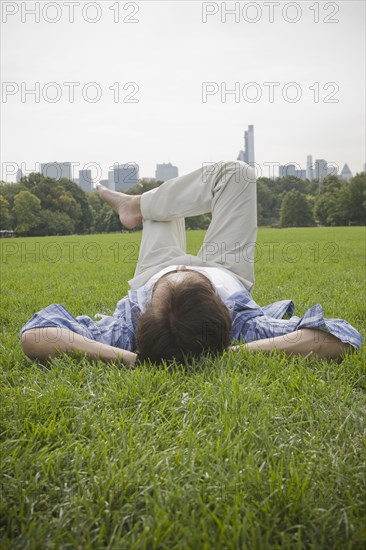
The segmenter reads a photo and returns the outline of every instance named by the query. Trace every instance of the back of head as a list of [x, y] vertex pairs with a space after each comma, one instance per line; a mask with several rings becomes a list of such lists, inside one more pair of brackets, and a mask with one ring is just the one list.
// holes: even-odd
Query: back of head
[[178, 283], [164, 282], [165, 288], [158, 300], [151, 302], [139, 320], [136, 334], [138, 350], [141, 360], [149, 360], [155, 364], [163, 360], [169, 361], [174, 359], [179, 362], [184, 362], [186, 358], [195, 357], [207, 353], [220, 353], [230, 345], [231, 318], [228, 310], [208, 280], [182, 281]]

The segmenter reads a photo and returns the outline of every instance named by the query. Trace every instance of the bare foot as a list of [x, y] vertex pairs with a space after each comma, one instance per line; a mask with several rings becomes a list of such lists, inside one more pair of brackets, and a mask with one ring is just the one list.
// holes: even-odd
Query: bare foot
[[109, 204], [118, 214], [122, 225], [129, 229], [136, 227], [142, 221], [142, 217], [140, 207], [140, 195], [129, 195], [119, 192], [113, 191], [97, 183], [96, 187], [100, 197], [103, 201]]

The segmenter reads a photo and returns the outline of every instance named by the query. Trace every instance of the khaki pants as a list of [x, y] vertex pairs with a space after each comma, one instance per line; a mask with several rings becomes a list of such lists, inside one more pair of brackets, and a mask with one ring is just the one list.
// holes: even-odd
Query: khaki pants
[[[257, 229], [255, 174], [252, 168], [240, 161], [234, 161], [206, 165], [186, 175], [169, 180], [157, 188], [143, 194], [141, 198], [141, 210], [143, 218], [143, 231], [135, 277], [128, 282], [133, 290], [145, 284], [155, 273], [172, 264], [191, 266], [219, 267], [224, 268], [235, 274], [250, 292], [254, 284], [254, 251]], [[185, 217], [203, 214], [212, 212], [212, 219], [197, 257], [186, 253]]]

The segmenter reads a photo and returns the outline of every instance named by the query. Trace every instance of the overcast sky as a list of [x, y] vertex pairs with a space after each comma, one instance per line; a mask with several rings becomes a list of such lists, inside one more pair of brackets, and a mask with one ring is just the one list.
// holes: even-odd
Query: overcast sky
[[[199, 167], [203, 162], [235, 159], [243, 145], [243, 132], [250, 123], [255, 126], [255, 149], [258, 175], [269, 176], [269, 169], [264, 163], [297, 163], [305, 168], [307, 153], [342, 166], [347, 162], [353, 172], [362, 171], [365, 160], [365, 1], [311, 2], [238, 2], [150, 1], [142, 2], [2, 2], [2, 32], [1, 45], [2, 67], [2, 177], [14, 182], [12, 163], [23, 167], [23, 172], [33, 172], [38, 163], [57, 160], [79, 163], [79, 169], [93, 162], [101, 166], [101, 173], [93, 167], [93, 177], [106, 177], [108, 169], [115, 163], [138, 162], [142, 177], [154, 176], [156, 163], [173, 162], [182, 174]], [[39, 98], [25, 92], [39, 86]], [[39, 23], [29, 10], [39, 11]], [[236, 14], [224, 13], [236, 7]], [[236, 89], [237, 95], [224, 92]]]

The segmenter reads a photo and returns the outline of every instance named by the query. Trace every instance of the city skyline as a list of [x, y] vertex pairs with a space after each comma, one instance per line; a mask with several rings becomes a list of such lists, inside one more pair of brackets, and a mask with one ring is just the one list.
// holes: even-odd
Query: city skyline
[[[109, 174], [112, 172], [115, 165], [123, 164], [130, 165], [136, 164], [139, 168], [141, 173], [141, 165], [137, 161], [128, 160], [125, 162], [113, 162], [103, 166], [93, 161], [87, 161], [84, 165], [76, 160], [74, 161], [61, 161], [36, 162], [30, 166], [25, 163], [10, 162], [7, 168], [7, 172], [6, 179], [0, 176], [0, 180], [6, 183], [13, 183], [20, 180], [20, 175], [28, 175], [35, 172], [43, 173], [42, 166], [46, 165], [61, 164], [70, 164], [72, 168], [73, 177], [69, 179], [76, 180], [75, 174], [83, 170], [92, 172], [92, 180], [95, 182], [108, 181]], [[257, 177], [268, 177], [272, 178], [278, 176], [281, 167], [288, 167], [295, 166], [297, 170], [304, 170], [308, 175], [308, 169], [307, 158], [313, 156], [305, 153], [303, 159], [306, 159], [305, 163], [301, 160], [289, 160], [286, 162], [274, 160], [270, 160], [266, 161], [262, 164], [255, 162], [254, 166], [257, 171]], [[331, 174], [340, 174], [347, 164], [348, 169], [354, 175], [358, 173], [366, 171], [366, 162], [359, 162], [360, 169], [355, 168], [347, 159], [341, 159], [339, 163], [327, 159], [327, 164], [331, 166]], [[170, 162], [163, 163], [156, 163], [152, 171], [155, 175], [147, 174], [142, 174], [141, 179], [156, 179], [156, 168], [159, 165], [175, 166]], [[226, 158], [221, 160], [243, 160], [242, 149], [237, 157], [234, 153]], [[212, 160], [208, 161], [203, 161], [202, 165], [208, 162], [216, 162], [219, 160]], [[52, 170], [50, 170], [49, 176], [51, 177]], [[310, 179], [307, 174], [306, 179]], [[305, 165], [304, 169], [300, 168]], [[182, 174], [183, 172], [179, 169]]]
[[[0, 178], [0, 180], [6, 183], [14, 183], [20, 180], [21, 175], [28, 175], [35, 172], [43, 173], [42, 166], [58, 164], [71, 165], [73, 175], [70, 179], [74, 180], [77, 179], [75, 174], [81, 171], [89, 171], [93, 174], [91, 178], [93, 182], [108, 182], [114, 166], [125, 164], [130, 166], [134, 164], [138, 166], [141, 172], [139, 163], [132, 161], [109, 163], [109, 166], [102, 166], [92, 161], [88, 161], [83, 166], [81, 162], [75, 161], [49, 161], [45, 163], [41, 162], [37, 162], [30, 167], [23, 163], [19, 163], [12, 162], [8, 169], [7, 179]], [[306, 168], [302, 169], [304, 162], [291, 160], [287, 162], [283, 162], [275, 160], [265, 161], [262, 166], [257, 161], [254, 165], [257, 171], [257, 177], [280, 177], [279, 174], [282, 167], [289, 167], [290, 173], [293, 165], [298, 170], [306, 171], [306, 179], [313, 179], [307, 175], [309, 170], [308, 163], [308, 158], [314, 155], [305, 155], [306, 160], [305, 164]], [[327, 164], [331, 167], [330, 175], [340, 174], [345, 167], [354, 175], [358, 173], [366, 171], [366, 162], [360, 163], [360, 169], [355, 169], [346, 159], [342, 159], [339, 164], [331, 160], [327, 160]], [[156, 166], [172, 166], [178, 168], [170, 162], [166, 163], [156, 163], [153, 171], [155, 175], [148, 174], [140, 176], [140, 179], [148, 179], [152, 180], [156, 179]], [[242, 149], [237, 157], [237, 160], [243, 160]], [[235, 154], [233, 154], [225, 160], [235, 160]], [[52, 177], [52, 169], [50, 173], [44, 174]], [[201, 164], [207, 164], [206, 160]], [[218, 161], [207, 161], [213, 163]], [[170, 177], [177, 177], [173, 175]], [[164, 179], [159, 181], [166, 181]]]
[[178, 177], [179, 173], [179, 170], [177, 166], [173, 166], [170, 162], [168, 163], [157, 164], [155, 172], [155, 179], [158, 181], [162, 181], [164, 182], [170, 179]]
[[[360, 170], [354, 169], [347, 160], [343, 159], [339, 164], [331, 160], [317, 159], [312, 163], [313, 154], [306, 154], [305, 169], [302, 168], [303, 163], [292, 160], [284, 163], [276, 160], [266, 161], [261, 165], [255, 161], [254, 125], [250, 124], [244, 132], [243, 146], [236, 158], [254, 167], [257, 173], [257, 177], [267, 177], [271, 179], [283, 176], [280, 174], [291, 175], [305, 179], [318, 179], [311, 176], [316, 170], [316, 162], [324, 162], [327, 166], [321, 179], [327, 175], [355, 174], [366, 171], [366, 165], [364, 161]], [[115, 162], [106, 167], [92, 161], [87, 162], [83, 167], [78, 161], [69, 162], [50, 161], [46, 163], [38, 162], [29, 169], [25, 164], [9, 163], [7, 180], [0, 178], [3, 181], [10, 183], [19, 181], [21, 176], [37, 171], [55, 179], [60, 179], [57, 175], [58, 171], [64, 175], [59, 177], [66, 177], [74, 182], [78, 179], [74, 172], [92, 173], [86, 177], [94, 183], [99, 182], [114, 190], [115, 186], [111, 185], [111, 180], [119, 181], [119, 176], [114, 175], [118, 166], [137, 166], [140, 173], [140, 164], [134, 161]], [[178, 175], [178, 167], [169, 162], [156, 163], [154, 171], [155, 175], [143, 175], [132, 180], [143, 179], [165, 181]], [[55, 169], [51, 167], [55, 165], [65, 165], [63, 169]], [[232, 154], [227, 160], [234, 159], [236, 155]], [[127, 189], [123, 184], [119, 189], [117, 185], [118, 190]], [[170, 174], [170, 178], [163, 176], [163, 173]], [[161, 178], [157, 178], [157, 174], [160, 170]], [[206, 160], [201, 164], [207, 164]]]
[[[139, 179], [164, 182], [178, 176], [180, 168], [169, 163], [156, 164], [155, 177], [149, 176], [139, 177], [139, 166], [135, 163], [114, 164], [113, 170], [108, 170], [108, 179], [101, 178], [97, 180], [93, 178], [91, 169], [83, 169], [78, 171], [78, 179], [72, 172], [73, 163], [53, 161], [41, 164], [39, 172], [46, 176], [54, 179], [67, 178], [76, 183], [85, 191], [96, 191], [95, 183], [99, 183], [113, 190], [126, 191], [136, 185]], [[306, 168], [304, 169], [299, 165], [292, 163], [282, 165], [278, 163], [278, 175], [273, 175], [270, 179], [292, 176], [303, 180], [307, 179], [322, 182], [326, 176], [334, 175], [348, 182], [357, 172], [353, 173], [346, 161], [341, 171], [333, 164], [328, 162], [324, 159], [316, 159], [312, 163], [312, 155], [306, 155]], [[239, 152], [238, 159], [247, 162], [244, 158], [254, 158], [255, 154], [254, 135], [254, 125], [249, 125], [248, 130], [244, 134], [244, 149]], [[19, 181], [24, 174], [19, 168], [14, 183]], [[366, 164], [365, 164], [360, 172], [366, 172]], [[248, 142], [248, 134], [252, 135]], [[245, 148], [249, 145], [250, 151]]]
[[[41, 164], [41, 171], [43, 175], [58, 179], [64, 177], [75, 182], [85, 191], [96, 191], [95, 183], [100, 183], [112, 190], [125, 191], [134, 187], [139, 179], [139, 165], [135, 163], [114, 164], [108, 172], [108, 179], [94, 178], [91, 169], [83, 169], [79, 171], [79, 179], [73, 175], [73, 163], [67, 162], [60, 163], [55, 161]], [[348, 182], [353, 175], [346, 161], [342, 168], [324, 159], [315, 159], [313, 164], [313, 154], [308, 154], [306, 158], [306, 165], [305, 169], [299, 165], [292, 162], [285, 164], [278, 164], [278, 175], [272, 174], [270, 179], [274, 179], [289, 176], [296, 177], [303, 180], [314, 180], [319, 182], [320, 186], [327, 176], [335, 175]], [[254, 124], [250, 124], [244, 132], [244, 138], [243, 147], [240, 151], [237, 159], [251, 166], [258, 172], [258, 167], [255, 162]], [[179, 175], [179, 168], [169, 163], [156, 163], [155, 177], [147, 176], [140, 178], [152, 181], [160, 181], [164, 182]], [[16, 181], [20, 180], [22, 173], [18, 168], [16, 177]], [[276, 168], [273, 162], [271, 168]]]

